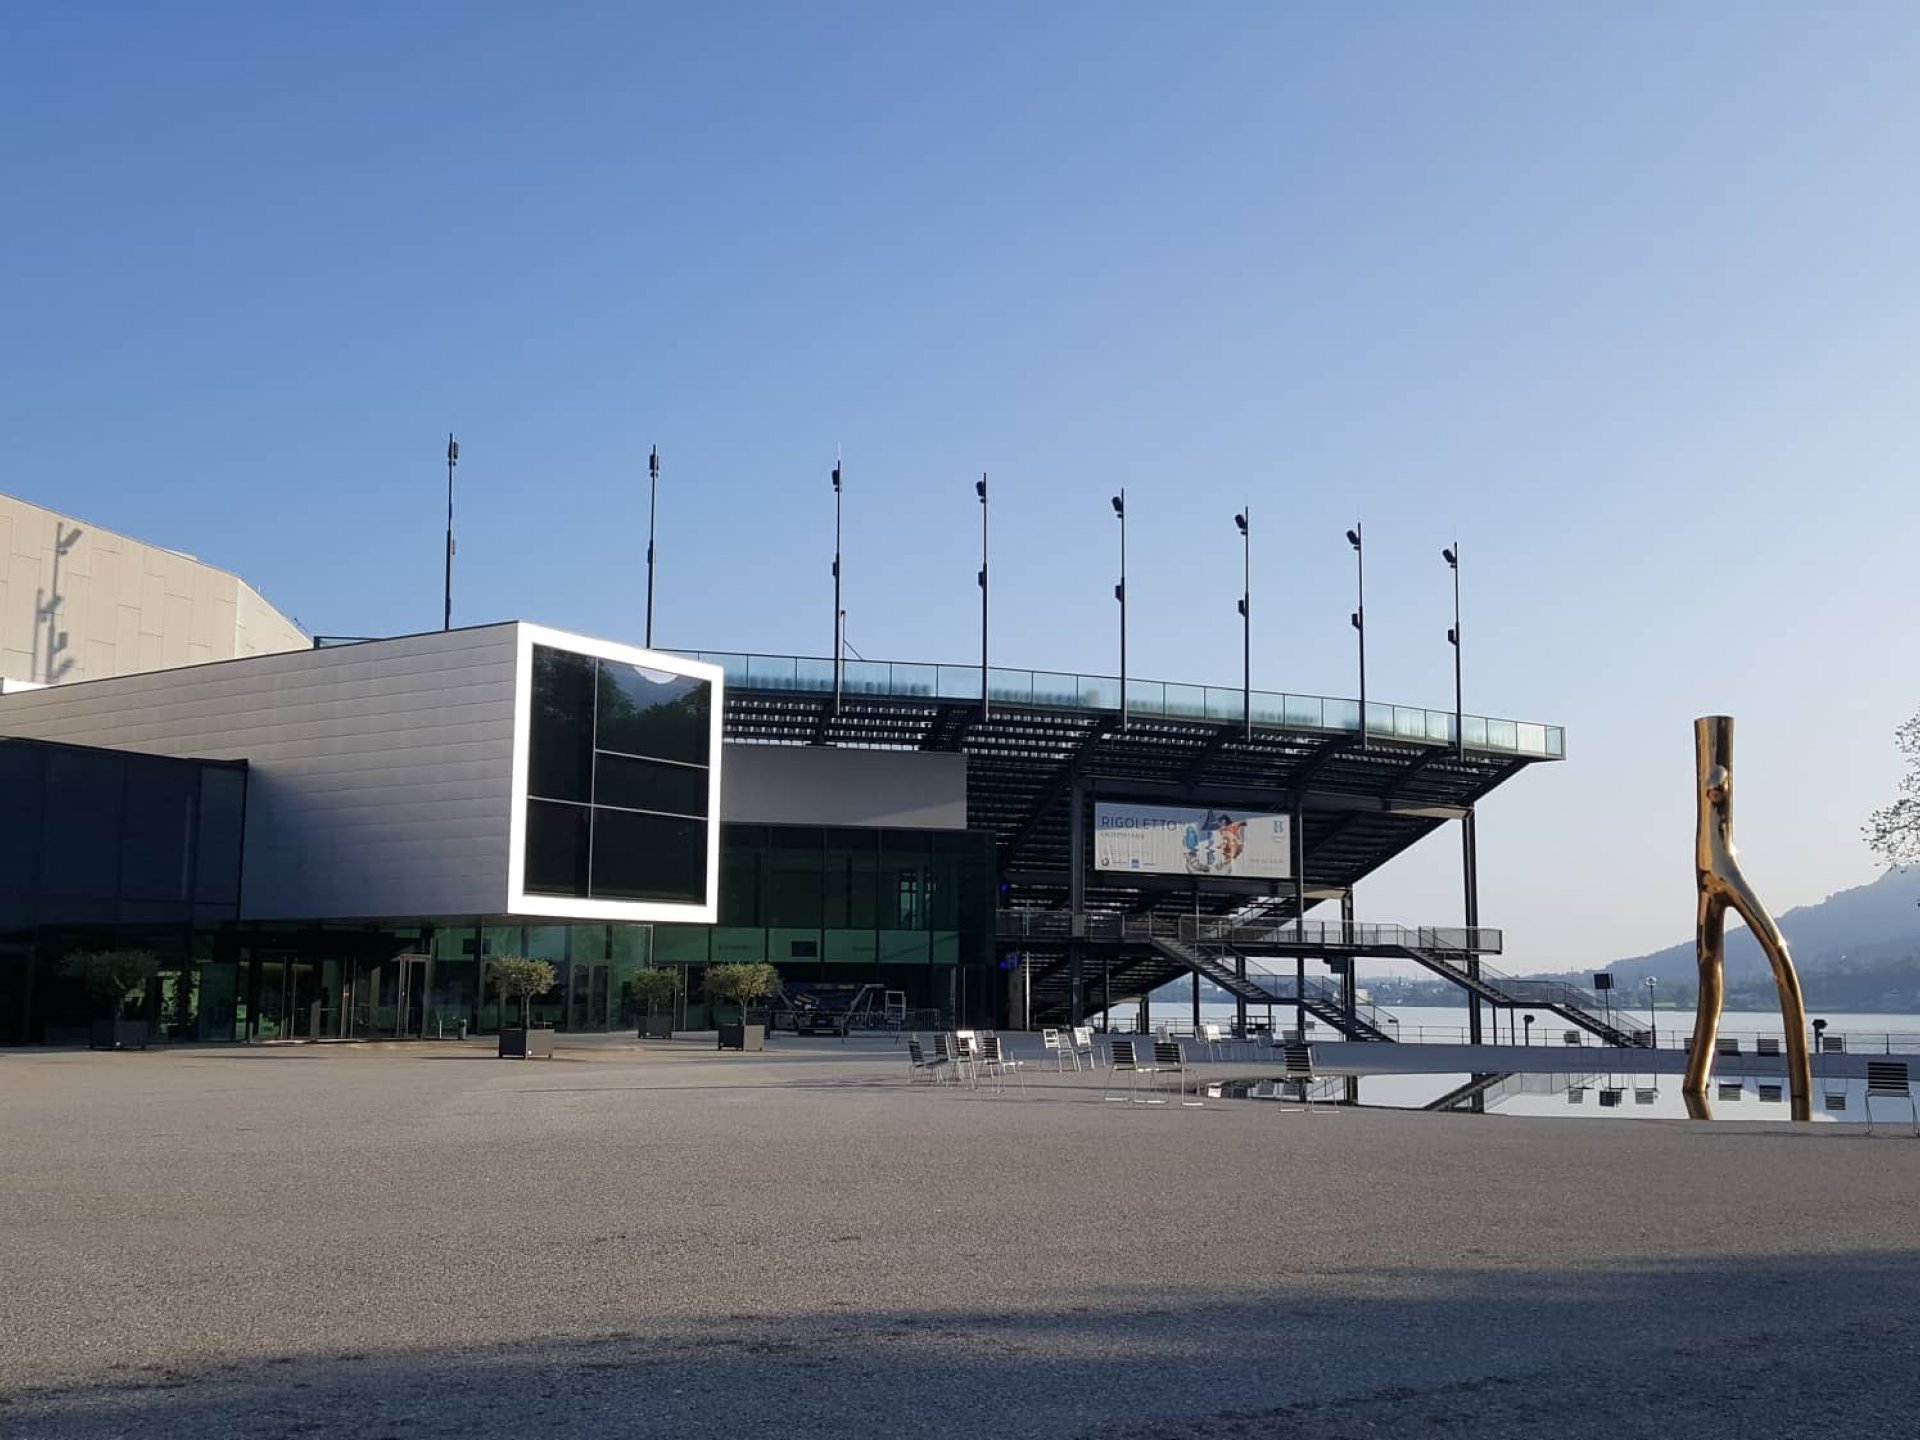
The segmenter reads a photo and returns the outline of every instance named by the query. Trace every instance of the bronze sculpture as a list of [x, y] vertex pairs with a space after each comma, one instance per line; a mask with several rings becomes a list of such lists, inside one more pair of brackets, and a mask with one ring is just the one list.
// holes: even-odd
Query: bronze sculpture
[[1734, 719], [1728, 716], [1709, 716], [1695, 719], [1697, 794], [1696, 869], [1698, 890], [1697, 949], [1700, 988], [1692, 1044], [1682, 1091], [1690, 1113], [1701, 1119], [1710, 1113], [1705, 1097], [1711, 1076], [1724, 997], [1724, 925], [1727, 908], [1737, 911], [1767, 955], [1780, 996], [1792, 1117], [1795, 1121], [1811, 1121], [1811, 1074], [1804, 1000], [1785, 938], [1740, 871], [1732, 836], [1733, 758]]

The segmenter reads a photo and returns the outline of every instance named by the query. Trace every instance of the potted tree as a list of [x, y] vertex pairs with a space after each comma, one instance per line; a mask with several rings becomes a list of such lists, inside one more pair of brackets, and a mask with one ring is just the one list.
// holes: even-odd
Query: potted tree
[[777, 969], [765, 962], [711, 964], [705, 971], [704, 984], [710, 1001], [735, 1004], [739, 1012], [738, 1022], [718, 1024], [718, 1048], [759, 1051], [764, 1049], [766, 1028], [763, 1011], [758, 1021], [754, 1019], [753, 1003], [777, 994], [781, 988]]
[[638, 1029], [638, 1038], [670, 1039], [673, 1031], [673, 1008], [682, 980], [677, 969], [648, 967], [634, 975], [630, 982], [630, 988], [643, 1013]]
[[520, 1026], [502, 1025], [499, 1035], [499, 1058], [552, 1058], [554, 1032], [551, 1026], [534, 1026], [531, 1020], [530, 999], [552, 989], [558, 976], [552, 962], [517, 956], [504, 956], [490, 962], [492, 983], [503, 1003], [518, 999], [521, 1009]]
[[[64, 959], [61, 972], [82, 984], [106, 1014], [93, 1023], [91, 1048], [110, 1050], [147, 1048], [150, 1027], [144, 1015], [151, 981], [158, 971], [158, 959], [152, 952], [141, 950], [75, 951]], [[142, 1012], [135, 1018], [126, 1017], [129, 1007]]]

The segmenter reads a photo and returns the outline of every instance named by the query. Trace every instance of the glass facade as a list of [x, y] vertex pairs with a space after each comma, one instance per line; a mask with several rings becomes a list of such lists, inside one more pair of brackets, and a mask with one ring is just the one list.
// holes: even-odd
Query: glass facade
[[708, 682], [544, 646], [533, 647], [524, 885], [527, 892], [585, 898], [705, 903], [713, 689]]
[[82, 950], [135, 949], [153, 952], [160, 970], [144, 996], [127, 996], [122, 1017], [147, 1019], [156, 1035], [185, 1040], [229, 1030], [235, 1001], [232, 962], [218, 954], [220, 927], [230, 929], [238, 914], [247, 771], [242, 762], [173, 759], [49, 743], [0, 739], [0, 1045], [85, 1040], [104, 1003], [61, 973], [66, 956]]

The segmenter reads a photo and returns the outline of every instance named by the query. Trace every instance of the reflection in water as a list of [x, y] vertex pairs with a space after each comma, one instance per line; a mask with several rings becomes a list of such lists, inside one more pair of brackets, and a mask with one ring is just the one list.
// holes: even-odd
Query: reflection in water
[[[1369, 1107], [1463, 1113], [1483, 1112], [1525, 1116], [1568, 1115], [1642, 1119], [1790, 1120], [1790, 1104], [1782, 1081], [1776, 1078], [1721, 1078], [1714, 1096], [1684, 1094], [1675, 1076], [1564, 1072], [1556, 1073], [1389, 1073], [1326, 1078], [1307, 1083], [1264, 1077], [1209, 1082], [1209, 1097], [1320, 1103], [1354, 1103]], [[1866, 1081], [1862, 1078], [1821, 1077], [1816, 1098], [1816, 1121], [1865, 1122]]]

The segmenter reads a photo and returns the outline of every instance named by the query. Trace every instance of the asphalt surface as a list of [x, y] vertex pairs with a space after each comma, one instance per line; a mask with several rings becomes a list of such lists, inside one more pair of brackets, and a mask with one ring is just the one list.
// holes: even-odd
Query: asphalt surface
[[1244, 1437], [1919, 1435], [1920, 1145], [1900, 1128], [1770, 1127], [1291, 1109], [1249, 1100], [1194, 1108], [1103, 1103], [1095, 1078], [1032, 1076], [1026, 1096], [909, 1089], [901, 1060], [824, 1041], [762, 1056], [720, 1056], [690, 1047], [600, 1047], [543, 1064], [499, 1062], [472, 1048], [0, 1054], [0, 1437], [104, 1437], [735, 1436]]

